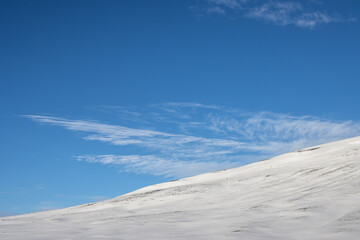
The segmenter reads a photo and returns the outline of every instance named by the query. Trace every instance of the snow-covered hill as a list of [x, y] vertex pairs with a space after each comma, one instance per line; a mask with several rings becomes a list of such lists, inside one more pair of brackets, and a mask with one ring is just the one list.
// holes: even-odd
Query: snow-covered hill
[[243, 239], [247, 240], [258, 239], [313, 239], [351, 239], [360, 240], [360, 137], [357, 137], [301, 150], [238, 168], [204, 174], [176, 181], [150, 186], [116, 198], [96, 203], [82, 205], [64, 209], [3, 218], [0, 218], [0, 239], [162, 239]]

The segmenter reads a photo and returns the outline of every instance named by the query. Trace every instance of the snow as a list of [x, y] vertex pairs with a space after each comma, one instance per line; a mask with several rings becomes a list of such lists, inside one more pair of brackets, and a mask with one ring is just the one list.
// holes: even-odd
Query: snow
[[82, 205], [64, 209], [0, 218], [0, 239], [152, 239], [243, 239], [250, 240], [273, 239], [312, 239], [359, 239], [360, 235], [360, 136], [293, 152], [238, 168], [204, 174], [176, 181], [154, 185], [111, 199], [95, 203]]

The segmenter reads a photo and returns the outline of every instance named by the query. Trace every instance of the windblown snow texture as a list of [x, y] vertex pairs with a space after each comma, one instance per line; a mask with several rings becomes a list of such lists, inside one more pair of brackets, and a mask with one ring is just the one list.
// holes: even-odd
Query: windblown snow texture
[[0, 218], [0, 239], [107, 239], [244, 239], [248, 240], [259, 239], [312, 239], [357, 239], [360, 235], [360, 137], [357, 137], [297, 151], [238, 168], [204, 174], [180, 180], [151, 186], [108, 200], [64, 209], [3, 218]]

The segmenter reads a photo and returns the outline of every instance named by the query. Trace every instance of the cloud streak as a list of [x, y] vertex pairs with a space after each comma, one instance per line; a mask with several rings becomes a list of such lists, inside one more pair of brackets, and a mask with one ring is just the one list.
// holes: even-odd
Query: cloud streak
[[307, 29], [315, 29], [322, 25], [331, 23], [344, 22], [351, 22], [356, 21], [356, 19], [343, 17], [336, 13], [330, 14], [324, 9], [324, 4], [320, 4], [316, 2], [310, 1], [304, 3], [304, 1], [287, 1], [279, 0], [265, 1], [243, 0], [207, 0], [204, 7], [202, 9], [208, 14], [219, 14], [223, 15], [232, 14], [240, 15], [240, 16], [270, 23], [280, 26], [286, 26], [291, 25]]
[[175, 159], [175, 160], [161, 158], [157, 156], [151, 155], [128, 155], [124, 156], [120, 155], [84, 155], [82, 156], [77, 156], [77, 161], [83, 161], [91, 163], [100, 163], [104, 165], [110, 165], [119, 166], [122, 172], [130, 172], [138, 174], [149, 174], [157, 176], [162, 176], [170, 178], [179, 178], [192, 176], [200, 173], [199, 171], [203, 172], [207, 172], [220, 169], [235, 167], [236, 165], [235, 163], [227, 162], [205, 161], [183, 161]]
[[337, 15], [329, 15], [328, 13], [321, 11], [311, 11], [305, 8], [300, 3], [296, 2], [279, 2], [271, 1], [260, 6], [252, 8], [245, 16], [251, 18], [261, 20], [272, 23], [276, 25], [285, 26], [290, 25], [294, 25], [298, 27], [305, 28], [313, 29], [323, 24], [325, 24], [344, 21], [341, 17]]
[[98, 107], [97, 109], [105, 109], [107, 113], [115, 114], [121, 124], [115, 125], [86, 120], [74, 120], [63, 118], [35, 115], [25, 116], [39, 123], [60, 126], [70, 130], [84, 133], [83, 138], [87, 140], [103, 142], [118, 146], [120, 150], [131, 146], [133, 154], [125, 155], [116, 155], [112, 154], [94, 155], [86, 153], [75, 156], [78, 161], [115, 166], [122, 172], [130, 172], [140, 174], [149, 174], [171, 178], [179, 178], [221, 169], [234, 167], [273, 156], [279, 154], [322, 143], [354, 136], [360, 135], [360, 124], [349, 121], [334, 121], [308, 116], [299, 117], [290, 115], [267, 112], [252, 113], [239, 110], [212, 105], [206, 105], [195, 103], [169, 103], [152, 105], [144, 108]]
[[242, 6], [248, 2], [248, 0], [208, 0], [207, 2], [207, 6], [205, 7], [205, 11], [209, 14], [214, 13], [221, 14], [225, 14], [228, 8], [233, 10], [238, 9], [242, 9]]

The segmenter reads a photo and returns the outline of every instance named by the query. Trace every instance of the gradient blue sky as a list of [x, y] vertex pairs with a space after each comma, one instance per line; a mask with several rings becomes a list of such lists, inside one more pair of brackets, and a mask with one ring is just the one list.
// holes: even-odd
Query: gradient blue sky
[[259, 0], [133, 0], [129, 1], [53, 0], [2, 0], [0, 4], [0, 102], [1, 106], [0, 171], [0, 216], [65, 207], [117, 196], [144, 186], [213, 170], [239, 166], [309, 145], [360, 135], [360, 24], [360, 0], [263, 1]]

